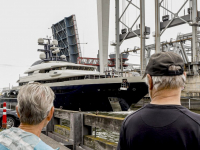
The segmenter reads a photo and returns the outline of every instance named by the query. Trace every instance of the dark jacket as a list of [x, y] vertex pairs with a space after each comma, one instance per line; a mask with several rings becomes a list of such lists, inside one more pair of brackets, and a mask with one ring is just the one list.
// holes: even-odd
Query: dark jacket
[[178, 105], [157, 105], [149, 104], [144, 107], [126, 117], [123, 123], [121, 128], [120, 137], [117, 150], [130, 150], [137, 149], [144, 150], [148, 149], [157, 150], [195, 150], [200, 149], [200, 115], [192, 112], [186, 108], [182, 106]]

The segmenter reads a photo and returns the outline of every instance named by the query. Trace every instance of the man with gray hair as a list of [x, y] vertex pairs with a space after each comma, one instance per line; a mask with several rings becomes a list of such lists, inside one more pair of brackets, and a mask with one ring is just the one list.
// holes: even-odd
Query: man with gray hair
[[172, 149], [181, 150], [195, 150], [200, 149], [200, 115], [192, 112], [186, 108], [181, 105], [180, 96], [181, 98], [181, 91], [185, 84], [186, 79], [186, 75], [184, 71], [184, 64], [182, 59], [179, 55], [172, 52], [160, 52], [152, 55], [146, 68], [144, 77], [147, 76], [147, 82], [149, 89], [149, 93], [151, 100], [150, 104], [148, 104], [137, 111], [131, 114], [124, 119], [121, 129], [119, 141], [117, 150], [149, 149], [158, 150], [168, 150]]
[[48, 123], [51, 119], [53, 115], [54, 109], [53, 103], [55, 95], [54, 94], [50, 87], [43, 85], [39, 83], [32, 83], [21, 87], [19, 93], [17, 97], [17, 101], [18, 101], [16, 108], [17, 113], [20, 120], [20, 124], [19, 128], [15, 128], [13, 127], [4, 131], [0, 132], [0, 150], [52, 150], [54, 149], [47, 145], [39, 138], [42, 130]]

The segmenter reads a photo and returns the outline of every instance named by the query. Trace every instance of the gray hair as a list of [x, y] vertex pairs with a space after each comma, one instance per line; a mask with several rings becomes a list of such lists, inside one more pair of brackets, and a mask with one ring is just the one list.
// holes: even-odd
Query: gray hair
[[[184, 74], [176, 76], [152, 76], [153, 86], [154, 89], [157, 90], [171, 89], [175, 89], [179, 88], [184, 87], [186, 79]], [[170, 66], [169, 69], [169, 70], [173, 71], [171, 70], [177, 70], [181, 69], [180, 66]], [[149, 86], [148, 80], [147, 83]]]
[[34, 125], [36, 125], [43, 121], [47, 116], [53, 105], [53, 101], [55, 97], [54, 93], [53, 92], [50, 87], [43, 85], [39, 83], [30, 83], [32, 84], [28, 84], [21, 87], [19, 93], [17, 97], [18, 104], [17, 104], [20, 117], [20, 121], [25, 124]]

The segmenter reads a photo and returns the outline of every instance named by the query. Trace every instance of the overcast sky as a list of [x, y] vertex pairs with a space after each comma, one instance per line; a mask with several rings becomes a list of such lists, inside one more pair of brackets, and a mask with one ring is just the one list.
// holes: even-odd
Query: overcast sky
[[[86, 42], [89, 44], [82, 44], [81, 47], [83, 57], [96, 57], [99, 45], [98, 44], [97, 8], [96, 0], [21, 0], [8, 0], [4, 1], [1, 1], [0, 10], [0, 41], [1, 45], [0, 56], [0, 88], [6, 87], [11, 86], [17, 86], [17, 82], [19, 75], [24, 76], [24, 72], [28, 69], [29, 66], [39, 59], [39, 52], [36, 51], [39, 47], [37, 44], [37, 39], [52, 35], [50, 28], [52, 24], [56, 23], [61, 20], [73, 14], [76, 15], [79, 37], [81, 44]], [[151, 27], [151, 34], [155, 29], [155, 18], [154, 0], [146, 0], [145, 11], [146, 17], [145, 15], [146, 26]], [[184, 33], [188, 33], [192, 31], [191, 27], [187, 25], [180, 25], [182, 26], [167, 29], [161, 38], [161, 41], [171, 40], [169, 38], [175, 38], [179, 32]], [[109, 42], [115, 39], [115, 0], [110, 0], [110, 17], [109, 38]], [[131, 26], [139, 12], [131, 4], [126, 14], [126, 24]], [[125, 50], [125, 49], [140, 45], [140, 38], [134, 38], [125, 41], [121, 46], [121, 50]], [[173, 5], [170, 4], [172, 0], [168, 0], [168, 8], [174, 12], [177, 11], [185, 0], [173, 0]], [[129, 56], [129, 62], [139, 64], [139, 55], [137, 56]], [[150, 34], [150, 39], [146, 40], [146, 44], [154, 44], [154, 38]], [[114, 47], [109, 46], [109, 53], [114, 51]], [[139, 6], [139, 0], [133, 0], [133, 3]], [[183, 16], [183, 10], [179, 15]], [[161, 17], [163, 12], [161, 8]], [[188, 8], [188, 3], [185, 8]], [[135, 53], [130, 55], [136, 55]], [[120, 0], [121, 5], [122, 0]]]

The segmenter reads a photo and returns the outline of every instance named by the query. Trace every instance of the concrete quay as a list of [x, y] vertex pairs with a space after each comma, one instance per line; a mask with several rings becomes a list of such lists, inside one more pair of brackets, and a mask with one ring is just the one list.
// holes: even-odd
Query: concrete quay
[[58, 142], [47, 136], [42, 133], [41, 132], [40, 138], [43, 142], [55, 149], [57, 148], [61, 148], [58, 150], [71, 150], [62, 144]]
[[[98, 114], [85, 113], [87, 112], [74, 111], [59, 109], [56, 108], [52, 120], [51, 120], [46, 128], [46, 134], [53, 139], [66, 145], [71, 146], [70, 150], [71, 149], [76, 150], [116, 150], [117, 146], [117, 143], [111, 142], [101, 138], [97, 137], [94, 133], [95, 129], [103, 129], [107, 131], [116, 132], [114, 133], [119, 133], [124, 118], [115, 117], [102, 115], [97, 113]], [[185, 99], [181, 100], [182, 105], [190, 109], [196, 110], [199, 105], [200, 101], [191, 99], [189, 100], [183, 100]], [[143, 98], [137, 105], [139, 107], [143, 106], [149, 103], [150, 101], [147, 97], [147, 99]], [[63, 126], [61, 122], [62, 122], [62, 119], [67, 120], [71, 123], [70, 124], [69, 127]]]
[[[59, 109], [55, 109], [54, 116], [47, 126], [46, 129], [46, 135], [58, 142], [60, 142], [74, 150], [116, 150], [117, 146], [117, 143], [111, 142], [101, 138], [97, 137], [96, 136], [92, 134], [92, 129], [94, 129], [98, 128], [113, 132], [120, 132], [120, 129], [124, 118], [121, 118], [96, 114], [87, 113], [83, 112], [66, 110]], [[61, 119], [64, 119], [70, 121], [70, 127], [68, 127], [61, 125]]]

